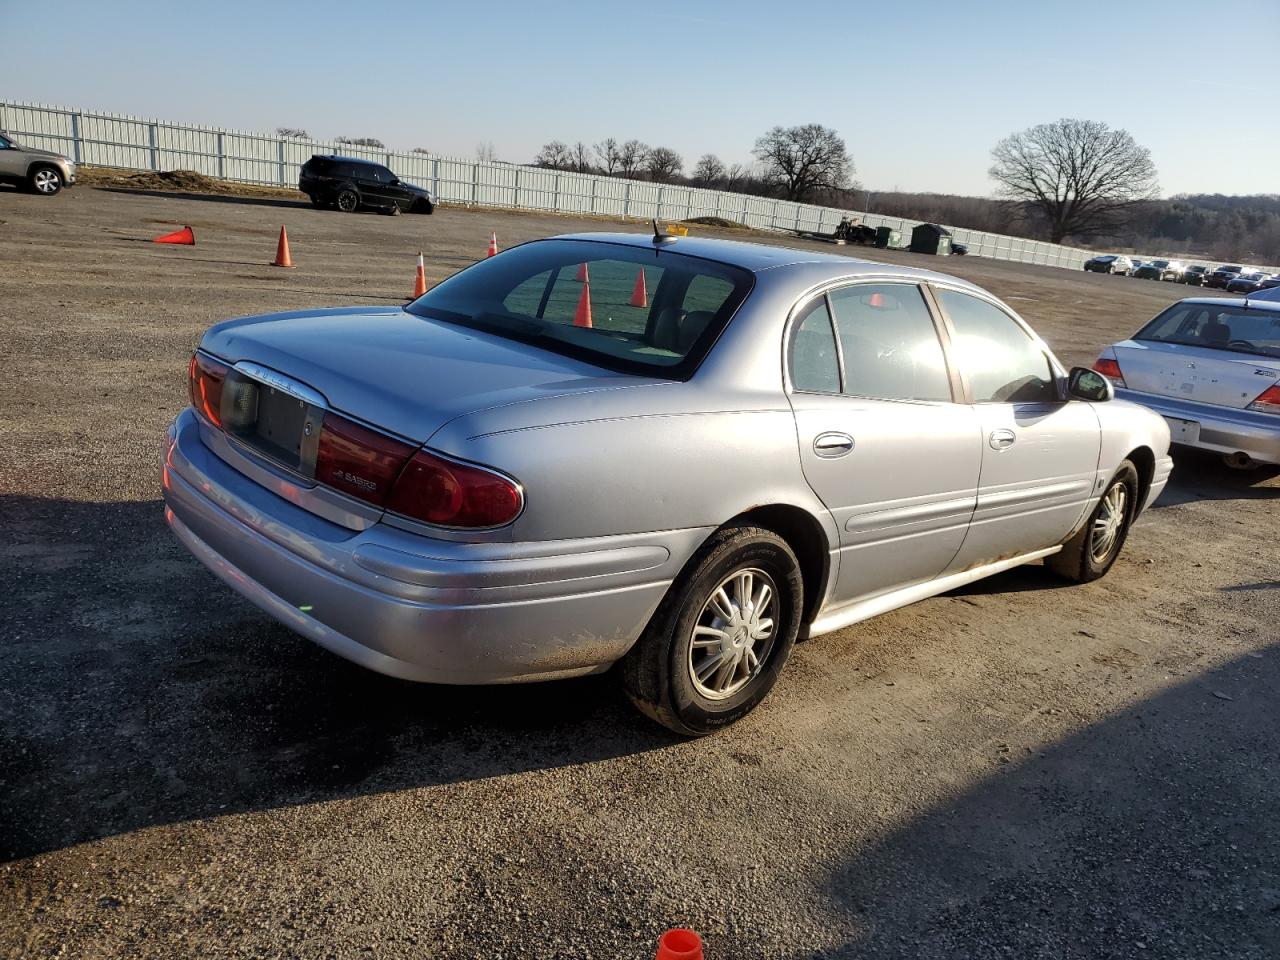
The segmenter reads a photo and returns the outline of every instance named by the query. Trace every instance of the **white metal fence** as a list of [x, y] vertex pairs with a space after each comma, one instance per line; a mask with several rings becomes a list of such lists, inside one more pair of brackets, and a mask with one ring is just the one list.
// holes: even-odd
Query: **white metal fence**
[[[44, 105], [0, 101], [0, 127], [25, 144], [64, 153], [78, 163], [151, 171], [192, 170], [212, 177], [257, 184], [295, 186], [301, 165], [315, 153], [356, 156], [387, 164], [403, 179], [429, 187], [445, 202], [558, 212], [675, 220], [712, 215], [768, 230], [831, 233], [846, 214], [872, 228], [886, 226], [901, 232], [904, 244], [919, 221], [714, 190], [416, 153], [397, 152], [326, 141], [312, 141]], [[1079, 269], [1092, 252], [1066, 246], [949, 226], [954, 242], [966, 244], [970, 254], [999, 259]]]

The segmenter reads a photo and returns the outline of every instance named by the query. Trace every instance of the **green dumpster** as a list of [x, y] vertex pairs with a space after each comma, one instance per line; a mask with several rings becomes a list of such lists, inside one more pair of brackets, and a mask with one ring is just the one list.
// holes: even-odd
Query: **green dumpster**
[[900, 231], [885, 226], [881, 226], [876, 229], [874, 246], [878, 248], [882, 248], [899, 247], [901, 240], [901, 235]]

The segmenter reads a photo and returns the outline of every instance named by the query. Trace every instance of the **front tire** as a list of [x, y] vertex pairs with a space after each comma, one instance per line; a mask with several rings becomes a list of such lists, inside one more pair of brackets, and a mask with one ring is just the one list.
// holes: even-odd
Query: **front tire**
[[63, 181], [61, 173], [55, 166], [40, 166], [30, 172], [29, 184], [32, 191], [43, 196], [53, 196], [60, 192], [63, 186]]
[[771, 530], [745, 525], [722, 528], [700, 549], [667, 594], [642, 635], [621, 663], [621, 680], [626, 693], [641, 711], [672, 731], [687, 736], [704, 736], [744, 716], [760, 703], [773, 687], [794, 645], [799, 629], [803, 598], [803, 583], [798, 562], [792, 549]]
[[1065, 544], [1060, 552], [1045, 559], [1047, 567], [1065, 578], [1080, 583], [1090, 582], [1104, 576], [1115, 562], [1126, 540], [1131, 525], [1137, 514], [1140, 487], [1137, 469], [1127, 460], [1122, 462], [1095, 509], [1081, 529]]

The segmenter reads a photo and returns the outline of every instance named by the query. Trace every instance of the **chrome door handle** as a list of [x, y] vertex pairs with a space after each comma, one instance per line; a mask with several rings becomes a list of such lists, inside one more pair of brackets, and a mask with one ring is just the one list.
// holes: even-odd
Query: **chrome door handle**
[[1003, 450], [1012, 446], [1016, 441], [1016, 435], [1014, 431], [1010, 429], [998, 429], [991, 432], [989, 439], [989, 444], [993, 450]]
[[836, 432], [827, 432], [817, 436], [813, 442], [813, 450], [818, 457], [830, 459], [841, 457], [852, 451], [855, 445], [854, 439], [847, 434]]

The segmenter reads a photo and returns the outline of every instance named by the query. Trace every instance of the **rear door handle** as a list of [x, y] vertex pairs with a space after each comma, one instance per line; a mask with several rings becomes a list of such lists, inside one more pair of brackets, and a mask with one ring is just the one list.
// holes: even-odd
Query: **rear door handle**
[[813, 448], [816, 455], [821, 458], [832, 459], [844, 456], [853, 450], [855, 445], [854, 439], [847, 434], [836, 432], [827, 432], [817, 436], [813, 442]]
[[1012, 446], [1016, 441], [1016, 433], [1012, 430], [1003, 428], [992, 431], [989, 437], [989, 444], [993, 450], [1003, 450]]

